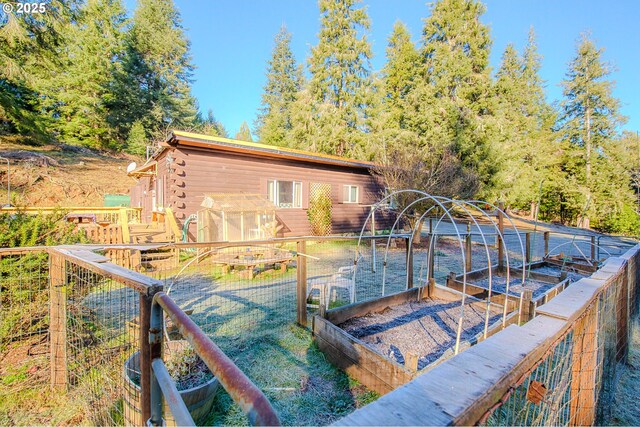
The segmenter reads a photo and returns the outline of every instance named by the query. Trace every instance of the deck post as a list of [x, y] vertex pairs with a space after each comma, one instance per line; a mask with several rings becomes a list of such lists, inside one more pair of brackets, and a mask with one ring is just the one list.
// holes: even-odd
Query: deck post
[[58, 390], [66, 390], [67, 382], [67, 353], [66, 348], [67, 334], [66, 327], [67, 323], [66, 310], [67, 285], [65, 259], [57, 253], [57, 250], [50, 253], [49, 267], [50, 275], [49, 281], [50, 301], [50, 359], [51, 381], [51, 389]]
[[119, 208], [119, 224], [121, 228], [122, 236], [123, 243], [128, 244], [126, 243], [131, 243], [131, 239], [128, 222], [127, 209], [125, 208]]
[[300, 326], [307, 327], [307, 313], [306, 309], [307, 289], [307, 260], [305, 256], [301, 255], [306, 253], [306, 241], [300, 239], [297, 243], [297, 259], [296, 263], [297, 269], [297, 322]]

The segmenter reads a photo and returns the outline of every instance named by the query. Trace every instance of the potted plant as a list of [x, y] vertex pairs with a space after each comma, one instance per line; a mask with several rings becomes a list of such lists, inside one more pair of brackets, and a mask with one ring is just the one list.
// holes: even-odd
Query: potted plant
[[[205, 420], [211, 409], [219, 383], [204, 363], [185, 340], [166, 342], [164, 357], [165, 364], [169, 373], [175, 382], [178, 390], [194, 421], [198, 424]], [[141, 420], [140, 365], [140, 355], [137, 351], [127, 359], [124, 366], [124, 420], [126, 425], [133, 425], [137, 426], [146, 424], [146, 420]], [[167, 426], [176, 426], [175, 422], [165, 402], [164, 411], [164, 417]]]

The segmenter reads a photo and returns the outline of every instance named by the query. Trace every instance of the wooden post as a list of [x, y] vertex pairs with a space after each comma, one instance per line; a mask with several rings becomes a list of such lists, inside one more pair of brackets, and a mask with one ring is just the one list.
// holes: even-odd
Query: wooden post
[[629, 313], [628, 286], [629, 288], [627, 269], [630, 267], [626, 264], [623, 275], [620, 275], [617, 284], [620, 288], [618, 292], [617, 311], [616, 309], [617, 317], [617, 339], [616, 360], [619, 362], [626, 362], [628, 354], [628, 346], [630, 338], [629, 323], [630, 318]]
[[66, 390], [67, 382], [67, 354], [66, 347], [67, 335], [66, 326], [67, 322], [66, 313], [66, 276], [65, 259], [54, 251], [51, 253], [49, 262], [50, 282], [50, 355], [51, 389], [63, 391]]
[[528, 264], [531, 262], [531, 234], [532, 233], [529, 232], [525, 233], [525, 263]]
[[123, 208], [119, 209], [119, 224], [121, 228], [122, 233], [122, 237], [123, 243], [131, 243], [131, 238], [128, 223], [127, 211], [126, 208]]
[[298, 324], [304, 327], [307, 327], [307, 313], [306, 309], [307, 289], [307, 260], [305, 256], [301, 255], [306, 253], [306, 241], [301, 240], [297, 242], [297, 320]]
[[591, 236], [590, 240], [591, 252], [591, 262], [596, 261], [596, 236]]
[[414, 277], [413, 270], [413, 256], [412, 241], [409, 237], [405, 239], [406, 245], [406, 267], [407, 271], [406, 284], [406, 288], [409, 289], [413, 288], [414, 283], [413, 281]]
[[372, 272], [375, 273], [376, 271], [377, 256], [376, 249], [376, 241], [375, 237], [376, 233], [375, 218], [375, 208], [373, 205], [371, 208], [371, 229], [372, 235], [373, 237], [371, 241], [372, 257]]
[[435, 294], [435, 284], [436, 286], [435, 279], [433, 278], [429, 278], [428, 283], [427, 296], [432, 299]]
[[543, 235], [544, 237], [544, 256], [545, 258], [548, 256], [549, 252], [549, 245], [550, 233], [549, 231], [545, 231]]
[[504, 242], [502, 236], [504, 233], [504, 216], [502, 212], [504, 209], [504, 202], [500, 201], [498, 203], [498, 209], [497, 213], [498, 225], [499, 234], [497, 238], [498, 256], [498, 268], [501, 272], [504, 267]]
[[[530, 289], [523, 290], [523, 301], [522, 308], [523, 312], [520, 317], [521, 321], [526, 322], [534, 318], [534, 313], [531, 308], [532, 306], [532, 301], [533, 293]], [[508, 304], [508, 299], [505, 299], [505, 304]]]
[[320, 288], [319, 305], [319, 316], [325, 319], [326, 315], [326, 311], [330, 302], [330, 287], [329, 289], [329, 293], [327, 293], [328, 289], [327, 283], [323, 283]]
[[152, 302], [152, 296], [148, 296], [144, 294], [140, 294], [139, 300], [140, 304], [139, 324], [140, 324], [138, 343], [140, 354], [140, 381], [141, 403], [142, 421], [145, 426], [147, 421], [151, 418], [151, 345], [149, 337]]
[[570, 394], [570, 425], [577, 426], [594, 425], [596, 410], [596, 382], [598, 351], [598, 314], [599, 302], [597, 298], [585, 315], [576, 322], [573, 333], [573, 351], [571, 367], [572, 371], [572, 378]]
[[412, 371], [413, 372], [417, 372], [418, 368], [418, 366], [419, 356], [415, 353], [411, 352], [407, 352], [406, 354], [405, 361], [405, 367]]
[[470, 224], [467, 224], [467, 233], [465, 243], [465, 268], [468, 273], [472, 270], [472, 244], [471, 235]]
[[437, 237], [435, 235], [432, 241], [431, 236], [429, 236], [428, 255], [428, 262], [429, 268], [428, 279], [434, 278], [435, 258], [435, 249], [436, 241]]

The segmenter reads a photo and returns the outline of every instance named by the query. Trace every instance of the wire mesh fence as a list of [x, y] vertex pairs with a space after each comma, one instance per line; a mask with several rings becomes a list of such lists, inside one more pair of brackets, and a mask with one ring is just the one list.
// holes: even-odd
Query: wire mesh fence
[[4, 344], [10, 341], [19, 340], [31, 335], [46, 334], [48, 329], [48, 314], [47, 310], [48, 296], [48, 253], [43, 250], [0, 250], [0, 343]]
[[135, 397], [125, 385], [129, 383], [123, 374], [125, 361], [138, 349], [139, 325], [139, 296], [137, 292], [100, 272], [93, 271], [68, 259], [52, 255], [51, 271], [52, 277], [51, 300], [51, 361], [52, 383], [54, 387], [68, 390], [70, 398], [82, 403], [77, 416], [82, 422], [99, 425], [120, 425], [126, 422], [127, 410], [135, 412]]
[[629, 313], [626, 308], [628, 299], [626, 274], [619, 274], [616, 280], [609, 281], [593, 301], [559, 338], [519, 381], [513, 385], [494, 407], [489, 410], [481, 420], [482, 425], [585, 425], [598, 424], [607, 419], [614, 399], [617, 376], [616, 371], [626, 352], [625, 326]]
[[[325, 361], [324, 355], [316, 347], [308, 330], [294, 326], [300, 315], [299, 284], [303, 282], [307, 318], [318, 311], [322, 297], [327, 308], [377, 298], [407, 289], [409, 267], [413, 271], [413, 286], [424, 286], [431, 268], [438, 283], [451, 271], [463, 271], [466, 236], [446, 233], [432, 239], [426, 234], [407, 251], [407, 236], [379, 237], [360, 240], [356, 237], [290, 239], [259, 243], [176, 245], [154, 249], [132, 248], [107, 250], [111, 260], [161, 280], [168, 294], [238, 365], [273, 400], [284, 424], [328, 424], [376, 397]], [[137, 389], [130, 384], [137, 370], [123, 368], [138, 348], [140, 306], [138, 292], [101, 270], [69, 258], [52, 259], [44, 252], [18, 254], [0, 253], [2, 348], [34, 338], [29, 348], [40, 361], [34, 374], [27, 372], [34, 364], [11, 371], [0, 367], [3, 375], [24, 375], [33, 384], [46, 389], [52, 381], [68, 390], [64, 402], [58, 402], [66, 413], [52, 407], [40, 418], [24, 418], [22, 422], [0, 415], [0, 424], [83, 423], [110, 425], [126, 423], [130, 413], [134, 417]], [[564, 423], [572, 420], [572, 382], [576, 332], [571, 330], [488, 419], [487, 423]], [[637, 303], [624, 303], [624, 289], [610, 286], [600, 297], [598, 309], [598, 341], [598, 402], [611, 400], [617, 362], [623, 357], [625, 336], [617, 325], [627, 312], [637, 309]], [[478, 235], [472, 235], [471, 258], [473, 270], [497, 264], [496, 236], [486, 233], [487, 245], [478, 243]], [[242, 414], [222, 392], [207, 423], [240, 424], [246, 422]], [[546, 246], [573, 240], [572, 236], [553, 236], [546, 243], [542, 232], [530, 237], [532, 260], [544, 256]], [[522, 263], [520, 240], [506, 233], [507, 252], [513, 265]], [[532, 384], [542, 383], [547, 391], [541, 404], [526, 408]], [[181, 339], [174, 325], [166, 324], [170, 339]], [[579, 240], [583, 251], [590, 251], [590, 237]], [[428, 260], [430, 244], [434, 257]], [[299, 275], [304, 264], [304, 278]]]

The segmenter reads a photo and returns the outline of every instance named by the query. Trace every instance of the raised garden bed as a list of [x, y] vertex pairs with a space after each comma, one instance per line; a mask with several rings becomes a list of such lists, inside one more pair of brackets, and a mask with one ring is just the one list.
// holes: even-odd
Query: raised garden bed
[[[384, 394], [406, 383], [415, 377], [454, 355], [458, 322], [461, 311], [461, 293], [432, 283], [430, 287], [416, 288], [373, 300], [352, 304], [327, 311], [325, 317], [315, 316], [313, 326], [316, 342], [328, 360], [369, 388], [379, 393]], [[463, 331], [461, 335], [460, 351], [484, 339], [485, 318], [487, 303], [468, 296], [464, 311]], [[488, 306], [490, 314], [487, 337], [503, 328], [502, 315], [505, 307], [492, 303]], [[509, 300], [507, 309], [509, 313], [505, 325], [517, 322], [517, 306]]]
[[[521, 321], [525, 321], [533, 318], [537, 307], [547, 302], [561, 292], [570, 284], [590, 274], [583, 271], [576, 271], [571, 268], [564, 268], [553, 262], [541, 261], [527, 265], [526, 277], [524, 287], [522, 281], [522, 268], [511, 268], [510, 272], [508, 296], [506, 286], [506, 272], [495, 267], [492, 269], [491, 292], [491, 301], [502, 304], [506, 297], [518, 305], [522, 294], [522, 306]], [[464, 287], [466, 293], [480, 299], [485, 299], [489, 297], [489, 277], [488, 268], [466, 273], [466, 286], [463, 286], [463, 275], [450, 274], [446, 281], [447, 287], [461, 291]]]

